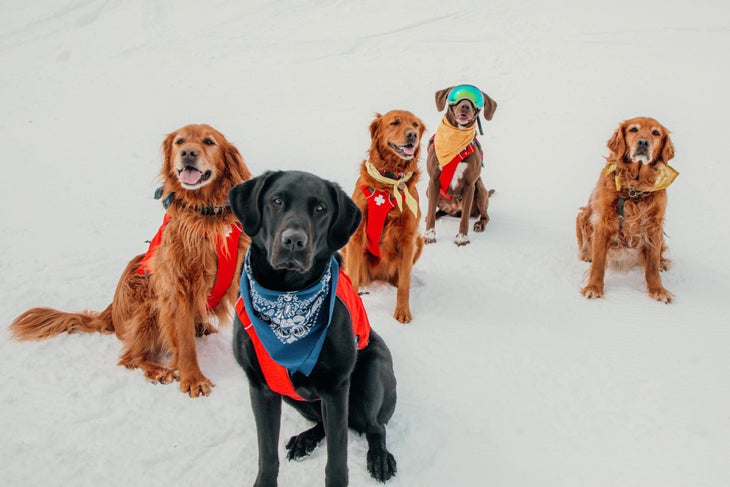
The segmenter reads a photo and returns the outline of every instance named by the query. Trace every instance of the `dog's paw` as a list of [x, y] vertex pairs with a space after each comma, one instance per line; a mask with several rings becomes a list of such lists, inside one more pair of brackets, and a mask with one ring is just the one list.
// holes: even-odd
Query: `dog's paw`
[[206, 321], [202, 323], [196, 323], [195, 327], [196, 331], [196, 336], [199, 337], [206, 336], [214, 333], [218, 333], [218, 329]]
[[202, 396], [208, 396], [215, 385], [211, 381], [201, 374], [198, 376], [188, 377], [180, 379], [180, 390], [184, 393], [188, 393], [191, 398], [194, 398]]
[[486, 228], [486, 227], [490, 220], [488, 216], [484, 217], [486, 218], [481, 219], [474, 223], [473, 228], [474, 232], [483, 232]]
[[160, 366], [150, 366], [145, 367], [144, 374], [145, 378], [149, 381], [153, 383], [168, 384], [173, 382], [178, 379], [176, 372]]
[[602, 287], [595, 285], [588, 285], [581, 290], [581, 294], [587, 298], [587, 299], [591, 299], [602, 298], [604, 294]]
[[460, 233], [455, 237], [454, 243], [458, 246], [462, 246], [466, 245], [470, 243], [468, 236]]
[[412, 319], [412, 315], [410, 309], [407, 307], [397, 307], [393, 315], [396, 320], [403, 324], [410, 323]]
[[673, 263], [674, 262], [670, 259], [665, 258], [661, 258], [659, 266], [660, 271], [666, 271], [670, 269]]
[[653, 299], [667, 304], [671, 303], [672, 299], [675, 298], [673, 294], [662, 287], [657, 288], [649, 290], [649, 296]]
[[428, 229], [423, 235], [424, 242], [427, 244], [435, 243], [436, 241], [436, 234], [434, 229]]
[[319, 424], [314, 427], [290, 438], [286, 445], [288, 460], [299, 460], [309, 455], [317, 446], [325, 436], [323, 426]]
[[392, 454], [384, 448], [373, 448], [368, 451], [367, 456], [367, 469], [373, 478], [380, 482], [385, 482], [395, 476], [397, 471], [396, 460]]

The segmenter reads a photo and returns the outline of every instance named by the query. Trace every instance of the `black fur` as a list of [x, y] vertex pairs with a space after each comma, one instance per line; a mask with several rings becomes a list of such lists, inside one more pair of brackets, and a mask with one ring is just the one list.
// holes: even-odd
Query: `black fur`
[[[326, 435], [327, 453], [325, 484], [330, 487], [347, 485], [347, 426], [366, 436], [368, 442], [367, 467], [374, 479], [384, 482], [396, 473], [396, 461], [386, 447], [385, 425], [393, 414], [396, 402], [396, 384], [390, 352], [381, 337], [372, 329], [368, 346], [359, 352], [355, 349], [349, 312], [340, 300], [336, 300], [333, 316], [318, 362], [309, 377], [297, 372], [291, 377], [296, 391], [301, 397], [315, 402], [299, 402], [284, 396], [285, 401], [315, 423], [314, 427], [291, 438], [286, 445], [289, 460], [307, 456]], [[310, 174], [296, 171], [267, 173], [234, 187], [228, 196], [234, 212], [251, 238], [250, 254], [253, 277], [263, 286], [271, 290], [292, 291], [306, 288], [319, 278], [331, 256], [343, 246], [360, 223], [361, 215], [356, 205], [337, 185]], [[273, 392], [266, 384], [248, 334], [236, 318], [233, 341], [234, 355], [249, 379], [251, 401], [258, 433], [259, 468], [254, 487], [276, 486], [279, 467], [278, 448], [282, 396]]]

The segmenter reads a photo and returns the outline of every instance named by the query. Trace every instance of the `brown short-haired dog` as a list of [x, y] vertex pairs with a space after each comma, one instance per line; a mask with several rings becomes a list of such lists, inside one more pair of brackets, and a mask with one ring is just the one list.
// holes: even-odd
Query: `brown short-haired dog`
[[678, 174], [668, 163], [674, 156], [674, 148], [668, 130], [653, 118], [637, 117], [622, 122], [608, 141], [607, 146], [610, 151], [608, 161], [591, 195], [587, 206], [580, 208], [576, 221], [577, 240], [581, 259], [591, 263], [587, 285], [580, 292], [589, 299], [603, 297], [605, 270], [607, 266], [619, 270], [624, 270], [638, 265], [643, 267], [649, 295], [654, 299], [668, 304], [674, 296], [663, 287], [660, 272], [669, 268], [671, 262], [662, 255], [668, 249], [664, 241], [663, 224], [667, 202], [666, 187], [670, 185]]
[[[119, 281], [112, 303], [102, 312], [68, 313], [49, 308], [32, 308], [21, 315], [9, 326], [15, 338], [23, 340], [50, 338], [61, 333], [75, 331], [115, 333], [124, 344], [119, 364], [130, 368], [140, 368], [148, 380], [165, 384], [179, 379], [181, 391], [193, 397], [209, 394], [213, 384], [199, 369], [194, 336], [215, 331], [208, 319], [230, 320], [233, 301], [237, 295], [241, 264], [250, 239], [241, 230], [240, 223], [227, 205], [228, 191], [251, 176], [238, 150], [218, 131], [207, 125], [187, 125], [169, 134], [163, 142], [162, 188], [158, 190], [167, 207], [164, 222], [154, 239], [147, 254], [138, 255], [129, 262]], [[162, 365], [167, 353], [171, 353], [170, 364]]]
[[436, 242], [435, 221], [438, 216], [446, 214], [460, 218], [459, 230], [454, 242], [460, 246], [469, 244], [468, 231], [470, 216], [478, 218], [473, 227], [475, 232], [483, 232], [489, 220], [487, 212], [490, 195], [495, 191], [486, 189], [481, 178], [483, 151], [476, 137], [476, 126], [481, 109], [487, 122], [492, 119], [498, 105], [487, 94], [470, 85], [458, 85], [440, 90], [435, 93], [435, 102], [438, 110], [443, 111], [448, 106], [444, 117], [429, 145], [426, 165], [429, 177], [429, 184], [427, 189], [428, 207], [426, 219], [425, 243]]
[[381, 280], [397, 286], [397, 300], [394, 316], [399, 322], [408, 323], [412, 318], [409, 302], [411, 273], [413, 265], [420, 255], [423, 245], [423, 240], [418, 231], [420, 211], [416, 186], [420, 176], [418, 164], [421, 137], [425, 129], [423, 122], [409, 111], [393, 110], [383, 115], [377, 114], [370, 126], [371, 142], [368, 159], [361, 164], [360, 176], [356, 184], [352, 197], [363, 214], [362, 222], [345, 248], [346, 270], [350, 276], [355, 290], [373, 281]]

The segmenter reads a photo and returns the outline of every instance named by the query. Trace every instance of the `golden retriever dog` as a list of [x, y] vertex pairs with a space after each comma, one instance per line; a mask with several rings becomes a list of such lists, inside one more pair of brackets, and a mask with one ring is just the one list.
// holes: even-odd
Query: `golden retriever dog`
[[371, 143], [367, 159], [361, 165], [360, 173], [352, 197], [363, 214], [362, 222], [349, 241], [344, 251], [347, 272], [350, 276], [355, 289], [374, 281], [385, 281], [397, 287], [397, 298], [394, 316], [400, 323], [409, 323], [412, 319], [409, 301], [412, 267], [420, 255], [424, 242], [418, 231], [420, 216], [419, 198], [416, 187], [420, 174], [418, 165], [421, 138], [425, 130], [423, 122], [409, 111], [393, 110], [383, 115], [377, 114], [370, 125]]
[[161, 173], [163, 184], [156, 196], [162, 197], [166, 208], [164, 220], [147, 253], [136, 256], [128, 264], [119, 281], [112, 303], [103, 312], [68, 313], [49, 308], [34, 308], [17, 317], [10, 327], [15, 338], [21, 340], [45, 339], [62, 333], [76, 331], [110, 333], [114, 332], [124, 345], [119, 364], [131, 369], [140, 368], [148, 380], [155, 383], [169, 383], [179, 379], [181, 391], [193, 397], [207, 396], [214, 384], [200, 371], [194, 337], [216, 331], [211, 321], [220, 323], [230, 321], [233, 303], [236, 297], [242, 260], [250, 240], [241, 230], [240, 224], [227, 204], [228, 191], [251, 176], [238, 150], [218, 131], [207, 125], [187, 125], [168, 135], [162, 144], [163, 162]]
[[666, 187], [672, 183], [678, 174], [668, 163], [674, 156], [674, 146], [665, 127], [652, 118], [638, 117], [622, 122], [607, 142], [610, 155], [586, 206], [580, 208], [576, 222], [577, 241], [581, 259], [591, 263], [587, 284], [580, 292], [587, 298], [599, 298], [604, 296], [604, 275], [607, 267], [618, 270], [626, 270], [635, 266], [643, 267], [650, 298], [666, 303], [671, 302], [673, 295], [663, 287], [660, 272], [669, 268], [671, 261], [664, 257], [667, 247], [664, 241], [663, 224], [667, 201]]

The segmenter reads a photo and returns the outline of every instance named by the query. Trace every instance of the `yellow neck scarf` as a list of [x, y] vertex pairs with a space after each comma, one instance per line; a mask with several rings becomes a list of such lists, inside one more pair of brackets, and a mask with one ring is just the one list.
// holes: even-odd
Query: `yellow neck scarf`
[[450, 124], [444, 116], [435, 134], [434, 139], [434, 148], [441, 168], [450, 162], [467, 146], [472, 142], [476, 136], [476, 130], [475, 125], [469, 129], [463, 130]]
[[366, 161], [365, 166], [368, 173], [372, 178], [378, 182], [392, 186], [391, 192], [395, 198], [398, 207], [400, 211], [403, 211], [401, 194], [399, 190], [403, 191], [405, 198], [406, 205], [416, 218], [418, 218], [418, 203], [415, 198], [411, 195], [405, 183], [412, 177], [413, 172], [409, 172], [397, 180], [383, 176], [370, 161]]
[[[657, 168], [658, 176], [654, 184], [651, 188], [640, 190], [643, 191], [653, 192], [665, 189], [670, 186], [679, 174], [676, 170], [667, 164], [663, 163]], [[617, 192], [621, 190], [620, 175], [620, 170], [617, 161], [608, 161], [602, 173], [604, 176], [615, 172], [615, 183]]]

